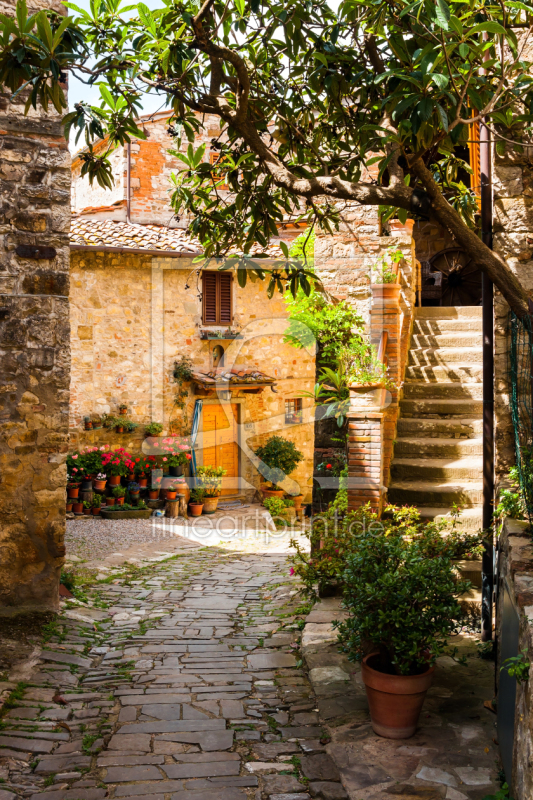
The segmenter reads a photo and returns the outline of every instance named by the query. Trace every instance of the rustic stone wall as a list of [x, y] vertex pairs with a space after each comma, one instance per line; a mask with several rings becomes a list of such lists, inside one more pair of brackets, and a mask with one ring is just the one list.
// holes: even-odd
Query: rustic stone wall
[[[0, 516], [0, 614], [48, 610], [58, 608], [58, 582], [64, 554], [65, 498], [66, 470], [64, 463], [68, 442], [68, 404], [70, 359], [68, 302], [69, 286], [70, 158], [58, 116], [37, 111], [24, 116], [25, 97], [21, 96], [12, 104], [7, 95], [0, 95]], [[59, 2], [30, 5], [30, 13], [46, 6], [62, 11]], [[2, 3], [1, 11], [13, 14], [14, 4]]]
[[[504, 598], [507, 591], [519, 623], [517, 648], [513, 655], [524, 653], [527, 660], [533, 664], [533, 549], [531, 545], [531, 535], [526, 529], [527, 523], [507, 518], [504, 522], [498, 544], [499, 555], [498, 572], [497, 639], [500, 644], [498, 662], [496, 666], [496, 678], [499, 684], [501, 680], [501, 651]], [[516, 683], [516, 692], [512, 783], [510, 774], [505, 777], [511, 784], [510, 796], [518, 800], [529, 800], [533, 795], [533, 772], [531, 768], [533, 757], [533, 683], [530, 670], [530, 681]], [[501, 696], [499, 702], [503, 702]]]
[[[107, 431], [81, 431], [84, 416], [105, 413], [117, 414], [119, 403], [127, 403], [129, 418], [138, 423], [161, 421], [169, 432], [189, 432], [196, 396], [191, 385], [187, 399], [187, 417], [174, 403], [176, 388], [172, 375], [173, 362], [182, 355], [190, 357], [195, 368], [206, 371], [212, 367], [212, 349], [215, 342], [200, 339], [201, 307], [197, 274], [191, 258], [164, 258], [128, 253], [112, 253], [72, 250], [71, 269], [72, 380], [70, 424], [74, 443], [104, 444], [111, 439]], [[279, 294], [268, 300], [264, 282], [250, 283], [242, 290], [234, 280], [234, 328], [243, 331], [245, 339], [235, 342], [226, 350], [225, 363], [254, 367], [277, 379], [276, 394], [268, 388], [257, 394], [234, 393], [241, 406], [241, 473], [245, 481], [253, 486], [259, 486], [259, 476], [247, 458], [247, 446], [253, 449], [274, 432], [293, 440], [306, 457], [291, 477], [299, 483], [304, 494], [311, 489], [313, 449], [313, 401], [304, 398], [304, 424], [285, 424], [285, 399], [298, 397], [302, 391], [311, 391], [314, 383], [314, 353], [296, 349], [282, 342], [288, 316], [285, 302]], [[113, 434], [113, 442], [126, 447], [141, 441], [140, 434]]]
[[[533, 147], [520, 154], [510, 150], [503, 156], [495, 156], [493, 171], [494, 199], [494, 248], [507, 262], [529, 294], [533, 297]], [[496, 468], [500, 478], [504, 476], [515, 461], [513, 430], [509, 407], [509, 396], [510, 388], [508, 379], [509, 355], [509, 307], [499, 292], [495, 289], [495, 426]]]

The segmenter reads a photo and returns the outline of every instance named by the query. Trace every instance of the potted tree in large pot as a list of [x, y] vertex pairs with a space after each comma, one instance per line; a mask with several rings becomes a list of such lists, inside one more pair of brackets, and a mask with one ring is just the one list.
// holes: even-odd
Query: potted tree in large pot
[[204, 491], [203, 508], [203, 514], [210, 514], [215, 513], [222, 487], [222, 477], [228, 472], [224, 468], [206, 465], [197, 467], [198, 485]]
[[293, 442], [275, 434], [269, 438], [265, 444], [256, 448], [255, 453], [261, 460], [260, 470], [270, 483], [270, 488], [262, 486], [261, 491], [265, 497], [284, 497], [284, 490], [278, 486], [297, 466], [303, 459], [303, 454], [298, 450]]
[[378, 735], [393, 739], [408, 738], [414, 734], [425, 696], [432, 682], [435, 661], [445, 648], [449, 636], [458, 629], [461, 612], [457, 597], [470, 587], [470, 583], [457, 580], [452, 563], [453, 552], [434, 526], [420, 526], [408, 529], [404, 526], [390, 526], [385, 523], [386, 530], [378, 524], [366, 526], [353, 525], [353, 536], [342, 579], [344, 583], [344, 605], [348, 612], [348, 618], [337, 625], [343, 649], [351, 660], [362, 661], [362, 675], [368, 698], [372, 727]]

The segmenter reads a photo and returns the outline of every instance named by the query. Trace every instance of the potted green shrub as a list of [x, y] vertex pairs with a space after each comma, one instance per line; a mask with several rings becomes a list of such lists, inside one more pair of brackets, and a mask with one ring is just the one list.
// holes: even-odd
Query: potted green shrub
[[197, 467], [197, 473], [199, 485], [204, 491], [203, 514], [210, 514], [215, 513], [218, 503], [218, 499], [221, 492], [222, 484], [222, 477], [228, 472], [224, 468], [206, 465]]
[[358, 336], [353, 338], [349, 344], [340, 348], [338, 359], [339, 370], [344, 374], [349, 391], [350, 405], [360, 407], [382, 407], [385, 390], [393, 388], [394, 384], [388, 376], [388, 368], [378, 356], [377, 347], [362, 337]]
[[157, 437], [161, 436], [163, 429], [163, 425], [160, 423], [153, 422], [145, 426], [145, 437]]
[[195, 487], [191, 489], [191, 494], [189, 504], [189, 509], [192, 516], [199, 516], [202, 514], [205, 494], [203, 489], [199, 487]]
[[106, 503], [109, 505], [115, 505], [115, 501], [117, 505], [123, 505], [125, 500], [126, 491], [126, 487], [120, 486], [113, 486], [112, 493], [113, 497], [111, 498], [113, 502], [111, 503]]
[[402, 251], [390, 251], [384, 255], [379, 264], [375, 265], [371, 271], [371, 288], [373, 301], [394, 300], [398, 299], [401, 286], [397, 281], [397, 275], [398, 263], [403, 257]]
[[260, 471], [271, 484], [271, 488], [261, 487], [262, 493], [266, 496], [283, 497], [285, 491], [277, 485], [290, 474], [303, 459], [303, 454], [298, 450], [293, 442], [275, 434], [269, 438], [265, 444], [256, 448], [255, 453], [261, 460]]
[[91, 502], [87, 501], [83, 501], [83, 514], [86, 515], [90, 515], [91, 513]]
[[[369, 703], [372, 726], [376, 733], [387, 738], [407, 738], [414, 735], [425, 695], [432, 682], [435, 660], [444, 650], [449, 636], [458, 630], [461, 611], [457, 597], [470, 587], [470, 583], [457, 580], [451, 558], [458, 553], [456, 548], [451, 547], [434, 524], [384, 524], [351, 524], [349, 549], [343, 557], [344, 606], [348, 613], [347, 620], [337, 624], [341, 645], [351, 660], [362, 661], [362, 675]], [[358, 517], [348, 515], [347, 519], [356, 522]]]
[[95, 493], [92, 500], [91, 505], [92, 515], [99, 515], [102, 501], [102, 497], [99, 493]]

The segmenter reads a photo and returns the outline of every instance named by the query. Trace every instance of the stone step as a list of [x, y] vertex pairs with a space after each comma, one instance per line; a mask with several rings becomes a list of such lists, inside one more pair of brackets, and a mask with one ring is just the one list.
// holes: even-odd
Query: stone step
[[404, 398], [409, 399], [421, 398], [428, 399], [436, 399], [440, 398], [447, 399], [482, 399], [483, 387], [482, 383], [475, 383], [463, 384], [459, 382], [450, 382], [432, 383], [420, 381], [410, 381], [405, 383], [403, 388]]
[[388, 502], [397, 505], [415, 505], [419, 507], [444, 507], [448, 508], [453, 504], [469, 507], [480, 506], [483, 500], [483, 489], [481, 481], [442, 482], [418, 481], [396, 481], [391, 482], [388, 491]]
[[405, 378], [406, 382], [415, 381], [426, 381], [431, 383], [446, 382], [477, 383], [482, 381], [482, 363], [471, 364], [467, 362], [463, 364], [459, 363], [455, 363], [448, 365], [410, 365], [406, 367]]
[[451, 347], [425, 348], [409, 349], [409, 355], [408, 364], [415, 366], [444, 366], [453, 365], [458, 362], [462, 364], [466, 363], [477, 364], [481, 364], [483, 357], [481, 343], [479, 347]]
[[414, 334], [433, 335], [463, 332], [482, 332], [482, 322], [481, 318], [477, 319], [466, 318], [458, 319], [425, 319], [415, 318], [413, 325], [413, 330]]
[[482, 400], [436, 399], [404, 399], [400, 401], [401, 416], [414, 416], [418, 417], [423, 416], [440, 416], [469, 417], [482, 414], [483, 405]]
[[464, 306], [462, 307], [419, 307], [415, 308], [415, 315], [416, 319], [477, 319], [482, 320], [482, 306]]
[[438, 438], [453, 439], [457, 441], [480, 438], [482, 434], [482, 419], [477, 417], [468, 418], [467, 414], [461, 418], [438, 418], [400, 417], [397, 424], [397, 437], [422, 438]]
[[408, 437], [410, 438], [397, 438], [394, 448], [394, 452], [395, 458], [403, 458], [415, 456], [439, 457], [443, 458], [450, 457], [460, 458], [470, 456], [482, 456], [482, 439], [424, 438]]
[[482, 348], [482, 331], [472, 332], [455, 331], [451, 332], [432, 334], [412, 333], [410, 350], [424, 349], [429, 348], [440, 349], [446, 347], [454, 348], [459, 347], [463, 348], [467, 347]]
[[482, 457], [470, 456], [456, 459], [444, 458], [394, 458], [391, 468], [391, 477], [396, 480], [414, 481], [418, 480], [427, 481], [482, 481]]
[[[458, 529], [474, 532], [482, 528], [482, 506], [475, 506], [462, 509], [457, 525]], [[437, 522], [452, 522], [451, 512], [451, 508], [433, 507], [420, 507], [419, 510], [421, 518], [431, 520]]]

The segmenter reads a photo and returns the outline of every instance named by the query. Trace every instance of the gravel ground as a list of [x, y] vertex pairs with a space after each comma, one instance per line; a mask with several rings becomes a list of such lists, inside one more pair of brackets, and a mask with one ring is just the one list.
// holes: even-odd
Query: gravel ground
[[94, 518], [67, 521], [65, 540], [67, 552], [67, 558], [73, 556], [85, 560], [92, 560], [104, 557], [122, 549], [138, 544], [163, 542], [165, 540], [176, 538], [176, 534], [168, 529], [155, 528], [151, 519], [145, 520], [123, 520], [111, 521]]

